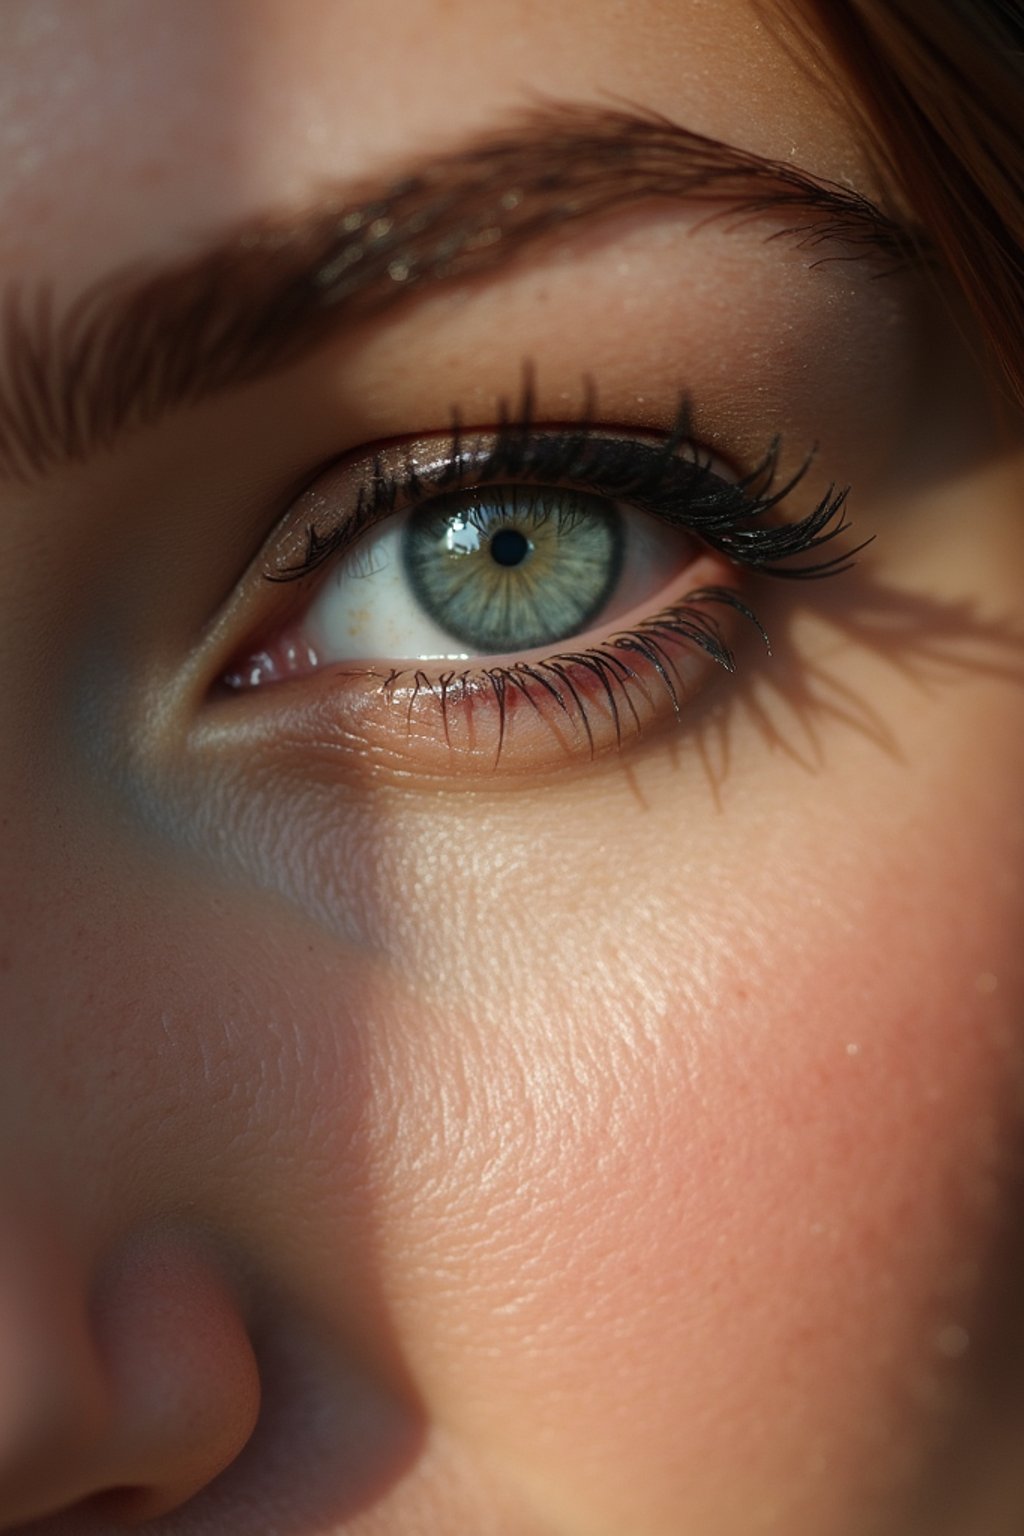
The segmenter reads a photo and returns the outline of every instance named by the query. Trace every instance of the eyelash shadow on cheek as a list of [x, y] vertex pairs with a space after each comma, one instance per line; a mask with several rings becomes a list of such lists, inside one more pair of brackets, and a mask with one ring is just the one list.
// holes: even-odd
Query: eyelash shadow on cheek
[[[598, 758], [664, 721], [678, 720], [711, 669], [736, 670], [731, 631], [737, 618], [752, 626], [770, 652], [768, 636], [736, 587], [743, 572], [809, 581], [848, 571], [859, 549], [825, 549], [849, 528], [845, 515], [846, 491], [831, 487], [806, 516], [784, 522], [777, 512], [806, 474], [810, 459], [783, 485], [777, 485], [781, 443], [775, 438], [755, 470], [737, 479], [724, 478], [692, 443], [690, 406], [682, 399], [673, 428], [659, 439], [594, 424], [591, 400], [582, 422], [568, 426], [535, 426], [529, 379], [515, 418], [503, 409], [497, 428], [464, 431], [455, 412], [448, 439], [394, 443], [325, 471], [295, 506], [285, 555], [264, 574], [273, 583], [304, 581], [349, 559], [387, 518], [470, 492], [497, 501], [513, 487], [540, 486], [548, 498], [578, 490], [621, 504], [697, 541], [697, 557], [686, 567], [690, 586], [639, 619], [590, 639], [568, 635], [547, 654], [468, 658], [453, 668], [451, 661], [369, 656], [357, 664], [319, 656], [314, 647], [295, 639], [248, 652], [222, 679], [229, 691], [277, 693], [277, 684], [292, 681], [314, 691], [319, 731], [335, 716], [339, 733], [372, 744], [373, 753], [430, 761], [442, 774], [465, 766], [535, 770], [542, 765], [544, 740], [565, 761]], [[296, 559], [296, 545], [296, 520], [305, 545]], [[318, 514], [302, 518], [304, 500]]]

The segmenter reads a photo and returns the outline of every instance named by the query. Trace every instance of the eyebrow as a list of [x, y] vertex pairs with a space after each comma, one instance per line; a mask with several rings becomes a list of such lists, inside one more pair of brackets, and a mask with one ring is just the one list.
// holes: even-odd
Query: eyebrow
[[921, 255], [922, 237], [858, 192], [795, 167], [693, 132], [662, 117], [633, 110], [546, 103], [512, 125], [380, 183], [329, 191], [309, 207], [265, 213], [240, 223], [200, 251], [165, 263], [128, 265], [93, 283], [58, 314], [51, 286], [11, 286], [0, 310], [0, 476], [26, 482], [112, 447], [121, 435], [226, 390], [242, 386], [301, 359], [348, 323], [385, 310], [426, 286], [492, 271], [553, 230], [652, 200], [706, 203], [718, 217], [771, 214], [781, 222], [774, 235], [792, 235], [803, 245], [839, 244], [844, 255], [873, 255], [899, 267]]

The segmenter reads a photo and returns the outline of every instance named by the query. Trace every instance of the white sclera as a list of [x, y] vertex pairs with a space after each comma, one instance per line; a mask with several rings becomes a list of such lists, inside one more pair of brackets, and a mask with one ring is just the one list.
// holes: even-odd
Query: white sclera
[[[468, 660], [474, 655], [423, 611], [409, 585], [400, 549], [407, 513], [389, 521], [368, 536], [327, 577], [298, 626], [301, 639], [315, 653], [321, 666], [343, 661]], [[681, 595], [675, 588], [680, 575], [700, 552], [701, 546], [684, 531], [671, 528], [634, 507], [620, 503], [625, 543], [622, 574], [604, 612], [593, 621], [589, 633], [613, 625], [640, 607], [648, 617]], [[572, 644], [581, 637], [569, 634], [561, 643]]]

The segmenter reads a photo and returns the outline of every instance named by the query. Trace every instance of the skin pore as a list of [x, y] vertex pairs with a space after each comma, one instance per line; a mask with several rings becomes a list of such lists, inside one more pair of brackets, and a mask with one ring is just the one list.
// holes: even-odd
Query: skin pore
[[[810, 213], [662, 196], [556, 226], [503, 258], [325, 326], [322, 343], [118, 435], [97, 453], [1, 484], [0, 773], [6, 873], [0, 897], [0, 1530], [93, 1536], [142, 1520], [170, 1536], [268, 1530], [287, 1536], [754, 1536], [1015, 1536], [1024, 1512], [1021, 1176], [1024, 691], [1022, 467], [941, 277], [839, 240], [808, 244]], [[331, 198], [340, 206], [569, 106], [663, 118], [892, 208], [836, 90], [747, 0], [485, 0], [227, 0], [160, 5], [111, 0], [13, 0], [0, 61], [0, 276], [24, 295], [46, 283], [57, 314], [104, 277], [189, 261], [209, 243]], [[451, 456], [453, 415], [480, 434], [515, 412], [530, 378], [538, 430], [580, 422], [646, 443], [664, 438], [686, 397], [695, 441], [726, 478], [750, 474], [779, 437], [778, 487], [814, 459], [777, 514], [794, 521], [849, 484], [849, 546], [873, 539], [846, 574], [800, 584], [740, 573], [679, 537], [678, 569], [640, 598], [646, 613], [695, 585], [730, 586], [768, 633], [722, 609], [736, 673], [682, 651], [679, 719], [652, 671], [630, 693], [621, 748], [599, 688], [589, 704], [593, 751], [577, 714], [521, 701], [500, 725], [482, 693], [443, 719], [430, 688], [376, 686], [320, 665], [265, 687], [229, 688], [223, 679], [305, 616], [337, 566], [287, 584], [266, 580], [307, 545], [309, 488], [337, 521], [382, 451], [412, 440]]]

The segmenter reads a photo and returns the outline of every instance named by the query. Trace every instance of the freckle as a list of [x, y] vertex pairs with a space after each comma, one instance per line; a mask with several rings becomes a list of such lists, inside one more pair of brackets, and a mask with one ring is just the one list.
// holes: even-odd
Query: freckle
[[966, 1329], [959, 1325], [950, 1323], [940, 1328], [935, 1336], [934, 1340], [936, 1351], [945, 1358], [952, 1360], [960, 1358], [967, 1352], [970, 1346], [970, 1336]]
[[981, 995], [986, 996], [994, 994], [998, 987], [998, 978], [992, 972], [983, 972], [976, 976], [974, 984], [976, 991]]

